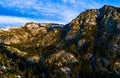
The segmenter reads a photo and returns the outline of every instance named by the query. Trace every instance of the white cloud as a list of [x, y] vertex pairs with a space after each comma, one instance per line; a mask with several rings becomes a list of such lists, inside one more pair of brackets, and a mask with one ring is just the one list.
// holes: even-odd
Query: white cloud
[[65, 3], [69, 3], [74, 4], [76, 3], [76, 0], [62, 0], [64, 4]]
[[[94, 0], [61, 0], [64, 2], [62, 3], [55, 3], [51, 1], [53, 0], [13, 0], [15, 1], [11, 0], [0, 0], [0, 5], [4, 7], [5, 8], [13, 9], [18, 12], [22, 13], [24, 15], [33, 15], [39, 18], [39, 19], [40, 20], [36, 19], [33, 19], [29, 17], [29, 18], [16, 17], [10, 16], [0, 16], [0, 23], [7, 23], [9, 22], [10, 24], [15, 23], [22, 23], [22, 24], [28, 21], [46, 22], [56, 22], [60, 23], [60, 22], [64, 23], [68, 23], [69, 22], [76, 17], [79, 13], [85, 9], [94, 8], [94, 7], [97, 8], [100, 6], [99, 3]], [[46, 19], [40, 18], [38, 17], [41, 16], [41, 15], [45, 17], [50, 17], [54, 19]], [[68, 3], [72, 4], [70, 5], [66, 4]], [[57, 19], [57, 20], [55, 19], [56, 17]], [[51, 20], [53, 21], [50, 21]]]
[[23, 23], [31, 21], [35, 21], [28, 18], [17, 17], [9, 16], [0, 16], [0, 23], [7, 23], [11, 24], [16, 23]]
[[56, 23], [65, 24], [65, 22], [61, 21], [58, 22], [58, 21], [45, 20], [43, 19], [44, 20], [37, 19], [33, 19], [21, 17], [7, 16], [0, 16], [0, 29], [2, 27], [3, 28], [7, 26], [15, 26], [15, 25], [19, 26], [23, 25], [27, 22], [32, 22], [45, 23]]

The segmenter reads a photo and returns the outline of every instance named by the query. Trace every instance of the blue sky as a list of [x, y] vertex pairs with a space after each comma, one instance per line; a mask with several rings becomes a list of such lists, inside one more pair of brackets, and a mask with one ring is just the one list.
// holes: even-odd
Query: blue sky
[[27, 22], [32, 22], [30, 21], [37, 22], [45, 22], [43, 23], [49, 22], [47, 23], [52, 22], [65, 24], [69, 22], [82, 12], [88, 9], [96, 9], [100, 8], [104, 5], [110, 5], [120, 7], [120, 0], [0, 0], [0, 28], [12, 26], [19, 26], [23, 25]]

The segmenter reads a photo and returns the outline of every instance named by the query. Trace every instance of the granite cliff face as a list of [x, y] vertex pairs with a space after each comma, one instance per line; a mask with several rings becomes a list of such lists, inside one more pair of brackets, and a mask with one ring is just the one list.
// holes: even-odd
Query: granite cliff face
[[[19, 28], [10, 28], [10, 29], [6, 31], [4, 30], [0, 30], [1, 47], [1, 52], [5, 52], [6, 56], [5, 56], [7, 59], [9, 55], [11, 59], [16, 59], [16, 56], [18, 60], [22, 60], [20, 61], [12, 61], [15, 63], [20, 63], [16, 66], [18, 66], [18, 70], [14, 71], [16, 72], [16, 71], [20, 73], [22, 77], [33, 77], [33, 76], [37, 78], [41, 77], [46, 78], [85, 78], [95, 78], [97, 77], [102, 78], [100, 77], [107, 78], [114, 78], [112, 77], [119, 78], [120, 76], [120, 8], [106, 5], [99, 9], [91, 9], [84, 12], [83, 12], [74, 19], [69, 23], [65, 25], [59, 24], [50, 23], [46, 24], [35, 23], [31, 22], [32, 23], [27, 23], [23, 26]], [[29, 65], [34, 69], [27, 68], [23, 70], [25, 73], [20, 72], [22, 69], [19, 64], [21, 64], [21, 63], [25, 64], [23, 66]], [[37, 70], [37, 73], [33, 72], [27, 73], [26, 70], [29, 71], [29, 70], [33, 71]], [[39, 70], [35, 67], [33, 67], [37, 65], [39, 69]], [[11, 54], [11, 51], [15, 56], [15, 57]], [[22, 58], [26, 58], [24, 60], [24, 62]], [[4, 64], [0, 64], [2, 65], [6, 65], [6, 63]], [[33, 74], [32, 76], [28, 74]]]

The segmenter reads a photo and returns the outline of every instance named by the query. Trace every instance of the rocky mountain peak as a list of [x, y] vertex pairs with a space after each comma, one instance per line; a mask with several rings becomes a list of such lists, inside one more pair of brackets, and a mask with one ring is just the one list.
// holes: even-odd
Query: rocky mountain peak
[[104, 10], [104, 12], [115, 11], [120, 12], [120, 8], [118, 7], [116, 7], [108, 5], [104, 5], [101, 9], [100, 7], [100, 10]]
[[[88, 26], [88, 25], [91, 26], [92, 25], [93, 26], [97, 25], [101, 23], [102, 24], [108, 24], [105, 26], [109, 26], [110, 28], [111, 24], [118, 24], [118, 26], [119, 28], [119, 24], [117, 23], [119, 23], [120, 19], [119, 20], [120, 16], [120, 12], [119, 11], [120, 9], [116, 7], [105, 5], [101, 8], [99, 9], [91, 9], [84, 12], [83, 12], [70, 22], [67, 26], [67, 28], [71, 28], [70, 29], [67, 34], [67, 38], [65, 39], [69, 39], [67, 40], [75, 38], [78, 34], [79, 33], [81, 33], [79, 32]], [[73, 34], [75, 35], [70, 35]]]
[[101, 9], [110, 10], [114, 10], [112, 9], [118, 8], [113, 6], [108, 5], [104, 5]]

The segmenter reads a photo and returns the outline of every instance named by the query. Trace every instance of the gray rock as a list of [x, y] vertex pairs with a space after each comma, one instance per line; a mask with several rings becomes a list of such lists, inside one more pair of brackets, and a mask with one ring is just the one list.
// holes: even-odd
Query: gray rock
[[61, 69], [60, 67], [61, 71], [68, 75], [69, 74], [73, 73], [72, 72], [72, 70], [68, 67], [61, 67]]

